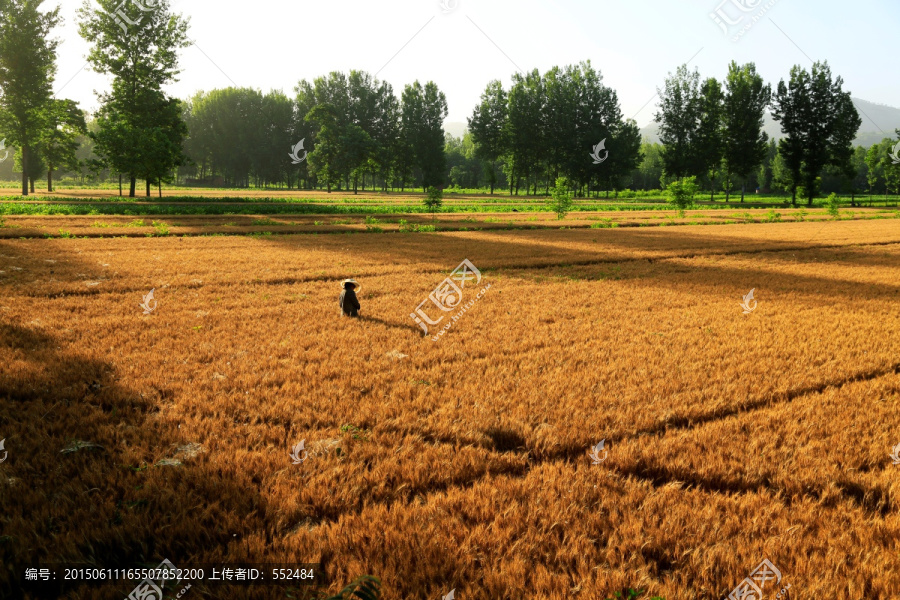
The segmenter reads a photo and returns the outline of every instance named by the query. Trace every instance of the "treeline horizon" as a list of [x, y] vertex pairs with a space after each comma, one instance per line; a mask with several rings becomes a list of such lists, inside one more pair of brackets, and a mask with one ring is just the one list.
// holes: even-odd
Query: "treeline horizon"
[[[334, 191], [404, 189], [422, 181], [414, 170], [408, 178], [391, 177], [398, 165], [396, 158], [410, 155], [384, 149], [391, 140], [383, 132], [397, 136], [402, 129], [403, 103], [387, 97], [392, 88], [387, 82], [376, 82], [367, 73], [352, 71], [349, 76], [336, 72], [310, 82], [302, 81], [295, 90], [303, 90], [293, 99], [276, 90], [266, 94], [256, 89], [231, 87], [198, 93], [183, 103], [182, 116], [189, 130], [183, 146], [190, 163], [178, 168], [170, 182], [185, 185], [242, 188], [328, 189], [327, 170], [331, 170]], [[390, 120], [376, 119], [368, 123], [368, 131], [354, 131], [364, 162], [341, 173], [339, 160], [328, 162], [312, 154], [296, 168], [289, 154], [295, 143], [306, 139], [306, 152], [315, 146], [315, 123], [300, 121], [298, 106], [302, 97], [308, 106], [342, 104], [358, 116], [348, 118], [345, 123], [360, 123], [379, 104], [399, 108], [399, 124], [392, 128]], [[475, 133], [469, 129], [459, 138], [442, 130], [445, 182], [449, 189], [491, 189], [492, 184], [518, 195], [521, 190], [510, 185], [509, 167], [516, 163], [499, 155], [494, 164], [475, 141]], [[855, 180], [848, 188], [839, 173], [829, 170], [822, 174], [822, 191], [848, 193], [863, 189], [875, 194], [899, 193], [897, 172], [890, 168], [891, 141], [887, 137], [883, 143], [869, 147], [855, 146], [851, 158]], [[661, 191], [672, 178], [666, 172], [663, 156], [666, 145], [643, 140], [639, 143], [639, 162], [620, 178], [621, 185], [593, 186], [593, 192]], [[791, 191], [778, 183], [785, 177], [783, 160], [775, 140], [769, 140], [758, 171], [748, 180], [755, 191]], [[76, 152], [79, 168], [64, 172], [92, 184], [116, 180], [93, 168], [92, 138], [81, 134]], [[490, 102], [505, 92], [496, 80], [490, 84], [468, 125], [485, 137], [485, 116], [498, 107]], [[412, 84], [407, 92], [407, 107], [421, 110], [425, 88]], [[718, 195], [730, 191], [707, 175], [700, 178], [704, 190]], [[555, 177], [539, 176], [531, 179], [545, 196]], [[588, 62], [576, 67], [550, 70], [554, 78], [580, 72]], [[339, 145], [349, 132], [326, 132], [325, 141]], [[428, 96], [438, 101], [442, 95], [434, 86]], [[88, 119], [86, 130], [97, 130], [97, 121]], [[532, 185], [525, 194], [537, 193]], [[731, 189], [740, 182], [732, 178]], [[444, 112], [440, 103], [433, 110]], [[320, 170], [308, 168], [311, 162]], [[382, 160], [392, 156], [395, 162]], [[319, 180], [317, 172], [327, 176]], [[318, 103], [315, 98], [329, 98]]]
[[[135, 197], [137, 180], [145, 181], [147, 196], [154, 185], [173, 184], [344, 191], [442, 188], [504, 190], [511, 194], [546, 195], [561, 176], [578, 196], [664, 189], [670, 182], [692, 177], [709, 196], [757, 190], [779, 190], [811, 200], [822, 192], [874, 193], [900, 192], [900, 167], [893, 163], [891, 138], [865, 149], [851, 144], [862, 122], [840, 77], [833, 77], [827, 63], [815, 63], [809, 71], [797, 65], [775, 88], [761, 80], [753, 63], [731, 64], [722, 83], [681, 66], [659, 88], [660, 144], [642, 140], [635, 120], [623, 118], [616, 91], [603, 84], [603, 76], [588, 60], [575, 65], [513, 74], [508, 88], [497, 79], [488, 83], [461, 139], [444, 133], [447, 99], [434, 81], [408, 83], [398, 96], [391, 85], [363, 71], [335, 72], [296, 84], [293, 98], [282, 92], [233, 87], [198, 92], [186, 101], [167, 96], [161, 89], [178, 75], [177, 50], [188, 45], [186, 21], [169, 11], [169, 0], [158, 0], [156, 9], [132, 15], [142, 26], [140, 35], [128, 35], [106, 11], [85, 5], [79, 11], [79, 34], [93, 44], [87, 60], [96, 71], [112, 75], [112, 90], [98, 94], [102, 106], [89, 118], [72, 100], [57, 100], [49, 94], [56, 69], [56, 43], [45, 36], [59, 22], [58, 9], [40, 14], [40, 1], [6, 4], [0, 26], [0, 137], [8, 136], [26, 196], [44, 176], [52, 192], [54, 172], [78, 174], [83, 182], [127, 181], [130, 196]], [[776, 143], [763, 130], [763, 114], [769, 110], [786, 135]]]

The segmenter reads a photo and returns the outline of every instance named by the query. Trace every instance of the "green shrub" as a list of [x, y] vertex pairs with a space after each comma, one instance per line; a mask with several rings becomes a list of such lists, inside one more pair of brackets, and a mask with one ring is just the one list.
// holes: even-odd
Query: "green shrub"
[[694, 198], [699, 189], [696, 183], [696, 177], [692, 176], [670, 183], [667, 187], [669, 201], [678, 211], [679, 217], [684, 217], [684, 211], [694, 205]]
[[376, 218], [371, 216], [367, 216], [365, 220], [366, 226], [367, 231], [377, 233], [381, 233], [385, 230], [377, 225], [381, 222]]
[[827, 197], [825, 202], [826, 204], [828, 214], [832, 216], [835, 219], [839, 219], [839, 210], [841, 205], [836, 194], [832, 193]]
[[618, 223], [614, 223], [611, 218], [599, 218], [599, 222], [590, 224], [590, 228], [614, 228], [619, 226]]
[[551, 210], [556, 213], [558, 220], [563, 219], [571, 209], [572, 205], [572, 198], [569, 192], [569, 183], [567, 178], [563, 177], [557, 177], [554, 188], [551, 188], [551, 198], [548, 200]]
[[401, 219], [399, 222], [399, 231], [402, 233], [425, 232], [434, 232], [436, 229], [434, 225], [429, 225], [409, 224], [407, 220]]
[[166, 236], [170, 234], [169, 226], [165, 223], [160, 221], [160, 222], [154, 220], [152, 223], [153, 226], [156, 230], [156, 234], [159, 236]]
[[427, 188], [427, 195], [423, 202], [425, 208], [431, 212], [434, 220], [435, 216], [435, 212], [441, 209], [443, 201], [443, 193], [441, 189], [432, 186], [432, 187]]

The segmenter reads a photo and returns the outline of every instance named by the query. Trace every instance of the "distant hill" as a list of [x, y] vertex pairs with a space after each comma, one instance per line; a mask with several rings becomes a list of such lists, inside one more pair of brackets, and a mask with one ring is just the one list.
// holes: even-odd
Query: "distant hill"
[[[853, 144], [867, 147], [879, 142], [886, 137], [895, 138], [894, 130], [900, 128], [900, 108], [873, 103], [857, 98], [851, 98], [862, 119], [862, 124]], [[765, 117], [764, 130], [771, 139], [779, 139], [784, 136], [779, 124], [768, 112]], [[658, 131], [658, 124], [654, 122], [641, 129], [641, 134], [652, 143], [659, 142]], [[879, 126], [883, 132], [878, 130]]]

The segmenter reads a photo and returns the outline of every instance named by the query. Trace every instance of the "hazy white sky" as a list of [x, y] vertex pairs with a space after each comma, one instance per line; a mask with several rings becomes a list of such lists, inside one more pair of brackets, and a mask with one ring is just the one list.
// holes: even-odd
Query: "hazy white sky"
[[[449, 108], [448, 122], [465, 122], [490, 79], [499, 79], [507, 86], [516, 68], [545, 70], [587, 59], [604, 75], [604, 82], [617, 91], [624, 114], [643, 126], [652, 120], [656, 104], [654, 95], [668, 73], [691, 58], [703, 76], [723, 77], [729, 61], [755, 62], [762, 75], [773, 84], [788, 76], [792, 64], [811, 65], [810, 60], [827, 60], [855, 97], [900, 108], [900, 3], [896, 0], [724, 0], [644, 0], [445, 0], [449, 12], [442, 12], [441, 0], [291, 0], [171, 0], [174, 11], [190, 17], [190, 35], [197, 45], [182, 52], [180, 81], [167, 88], [172, 95], [185, 99], [197, 91], [236, 85], [292, 93], [296, 82], [333, 71], [366, 70], [391, 83], [398, 97], [407, 82], [434, 80], [447, 97]], [[107, 78], [82, 68], [88, 45], [77, 35], [76, 12], [81, 0], [60, 0], [65, 23], [55, 33], [61, 40], [56, 91], [90, 109], [98, 107], [94, 90], [107, 90]], [[728, 37], [709, 15], [719, 9], [719, 15], [734, 22]], [[731, 38], [760, 11], [764, 13], [736, 43]]]

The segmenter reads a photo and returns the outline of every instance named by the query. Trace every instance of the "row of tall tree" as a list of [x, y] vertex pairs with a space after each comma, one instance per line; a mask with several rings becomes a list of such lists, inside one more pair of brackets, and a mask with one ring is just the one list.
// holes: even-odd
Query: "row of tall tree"
[[17, 148], [16, 163], [22, 174], [22, 194], [27, 195], [39, 173], [48, 173], [48, 189], [52, 189], [52, 174], [55, 169], [75, 170], [83, 166], [77, 155], [80, 146], [79, 137], [87, 133], [91, 141], [93, 156], [89, 165], [96, 170], [106, 169], [127, 177], [130, 182], [130, 195], [134, 197], [136, 181], [140, 178], [151, 184], [170, 180], [175, 168], [185, 163], [183, 146], [187, 133], [180, 100], [168, 97], [161, 89], [164, 85], [173, 81], [178, 73], [177, 50], [188, 46], [186, 20], [169, 12], [169, 0], [156, 0], [150, 11], [138, 3], [122, 3], [117, 0], [98, 0], [96, 7], [87, 3], [78, 10], [80, 35], [92, 44], [87, 61], [94, 71], [112, 76], [112, 91], [98, 94], [101, 106], [95, 117], [95, 126], [88, 132], [83, 113], [72, 100], [55, 99], [52, 88], [55, 75], [58, 41], [50, 37], [51, 30], [60, 24], [59, 7], [41, 13], [42, 0], [0, 0], [0, 128], [10, 145]]
[[43, 0], [0, 0], [0, 131], [6, 143], [17, 148], [15, 163], [22, 176], [22, 194], [27, 196], [35, 178], [47, 174], [48, 186], [52, 188], [53, 170], [73, 168], [77, 163], [75, 153], [79, 145], [78, 136], [86, 131], [84, 115], [74, 101], [53, 98], [52, 83], [56, 73], [56, 56], [58, 41], [50, 37], [51, 30], [60, 24], [59, 8], [43, 13], [39, 10]]
[[698, 70], [690, 72], [685, 65], [668, 77], [663, 89], [658, 90], [661, 101], [656, 118], [660, 125], [660, 138], [664, 148], [662, 156], [667, 174], [679, 178], [690, 176], [708, 179], [712, 191], [718, 178], [725, 182], [726, 200], [734, 176], [742, 181], [741, 198], [743, 202], [746, 181], [756, 178], [769, 153], [768, 136], [763, 130], [765, 112], [769, 109], [785, 135], [778, 143], [774, 171], [777, 184], [790, 190], [794, 203], [799, 191], [810, 202], [819, 192], [823, 172], [829, 170], [852, 182], [856, 173], [852, 162], [853, 152], [852, 142], [862, 122], [848, 92], [844, 92], [842, 77], [834, 78], [827, 63], [815, 62], [810, 72], [797, 65], [792, 68], [789, 81], [780, 81], [775, 92], [763, 81], [752, 62], [741, 66], [732, 60], [724, 84], [713, 77], [702, 81]]
[[445, 165], [443, 122], [447, 114], [446, 98], [434, 82], [408, 84], [398, 100], [390, 83], [380, 81], [361, 71], [351, 71], [348, 75], [337, 71], [311, 81], [303, 80], [295, 87], [296, 96], [292, 100], [277, 90], [264, 95], [253, 89], [232, 88], [197, 94], [190, 102], [185, 115], [190, 133], [186, 148], [201, 178], [223, 177], [224, 183], [237, 186], [282, 184], [331, 189], [358, 189], [360, 185], [404, 187], [415, 184], [424, 188], [444, 185]]
[[[434, 83], [406, 85], [399, 100], [389, 83], [380, 81], [363, 72], [333, 73], [310, 82], [303, 79], [296, 87], [293, 100], [276, 91], [265, 95], [255, 90], [230, 88], [195, 95], [185, 114], [190, 134], [185, 151], [193, 160], [201, 180], [222, 176], [225, 185], [279, 184], [356, 190], [367, 185], [405, 189], [407, 185], [443, 187], [455, 181], [477, 188], [485, 176], [492, 193], [500, 176], [516, 194], [522, 184], [536, 192], [539, 185], [546, 187], [563, 174], [580, 187], [606, 185], [623, 186], [640, 158], [640, 135], [635, 122], [623, 120], [615, 92], [602, 84], [602, 77], [587, 62], [574, 67], [554, 68], [542, 76], [536, 70], [524, 76], [515, 75], [509, 92], [496, 80], [489, 84], [469, 123], [472, 132], [461, 140], [445, 137], [442, 124], [447, 114], [446, 98]], [[302, 140], [306, 160], [299, 163], [287, 151]], [[592, 147], [606, 140], [599, 169], [591, 157]]]
[[492, 194], [496, 183], [498, 167], [503, 169], [512, 194], [524, 183], [526, 190], [531, 186], [535, 194], [540, 184], [546, 193], [558, 177], [564, 176], [580, 191], [594, 188], [619, 189], [640, 160], [641, 135], [635, 121], [623, 119], [616, 92], [602, 83], [602, 74], [592, 68], [589, 60], [573, 66], [554, 67], [542, 75], [536, 69], [526, 74], [514, 74], [511, 87], [507, 91], [497, 79], [489, 83], [468, 122], [474, 144], [474, 154], [485, 162], [485, 169]]

